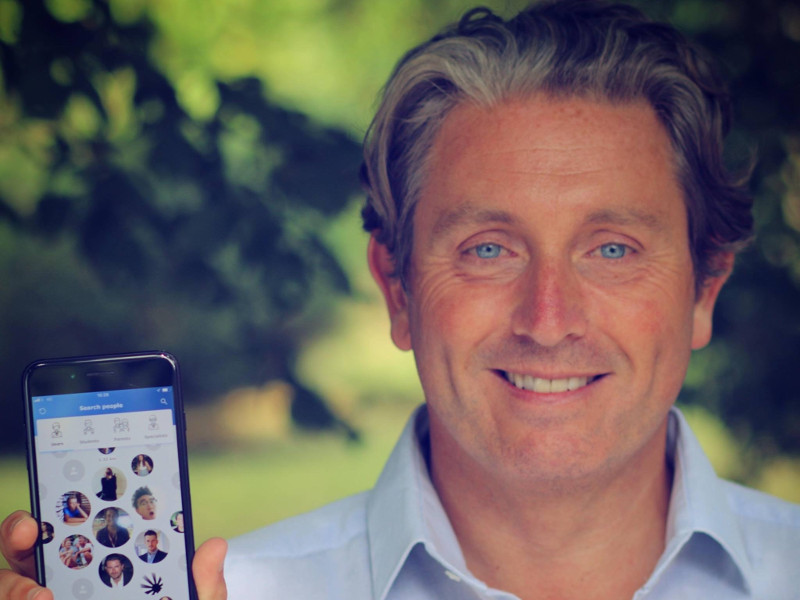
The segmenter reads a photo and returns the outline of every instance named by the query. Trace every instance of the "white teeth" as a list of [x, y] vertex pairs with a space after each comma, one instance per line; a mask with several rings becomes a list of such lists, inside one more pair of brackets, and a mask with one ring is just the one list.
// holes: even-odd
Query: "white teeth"
[[589, 381], [589, 377], [573, 377], [561, 379], [546, 379], [538, 378], [528, 375], [521, 375], [508, 372], [505, 372], [506, 379], [518, 388], [539, 393], [555, 393], [575, 390], [587, 385]]
[[533, 378], [533, 391], [540, 393], [550, 393], [551, 389], [551, 385], [552, 381], [547, 379]]
[[568, 390], [574, 390], [584, 386], [588, 383], [588, 378], [584, 377], [571, 377], [568, 381]]

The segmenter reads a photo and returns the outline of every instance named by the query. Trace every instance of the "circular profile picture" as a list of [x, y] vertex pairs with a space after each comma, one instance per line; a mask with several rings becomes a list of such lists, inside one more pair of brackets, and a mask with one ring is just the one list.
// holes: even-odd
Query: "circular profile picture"
[[145, 485], [135, 490], [131, 499], [131, 503], [136, 513], [146, 521], [152, 521], [158, 514], [158, 499], [155, 492], [148, 486]]
[[146, 521], [154, 520], [157, 515], [158, 503], [157, 498], [153, 490], [148, 486], [141, 486], [135, 490], [132, 496], [132, 504], [133, 508], [142, 519]]
[[83, 523], [87, 520], [91, 510], [91, 505], [88, 498], [80, 492], [76, 491], [70, 491], [60, 496], [56, 507], [56, 512], [65, 524], [72, 525], [77, 525]]
[[184, 533], [184, 517], [182, 511], [178, 511], [173, 513], [170, 519], [170, 525], [174, 531], [180, 533]]
[[102, 454], [107, 455], [113, 453], [115, 449], [114, 447], [109, 447], [111, 448], [98, 448], [98, 451]]
[[92, 562], [93, 554], [93, 544], [87, 537], [81, 534], [75, 534], [66, 537], [59, 546], [58, 556], [60, 561], [67, 567], [71, 569], [78, 570], [86, 567]]
[[98, 470], [94, 475], [93, 480], [95, 495], [100, 499], [104, 501], [112, 502], [123, 496], [127, 486], [127, 479], [121, 470], [115, 467], [109, 466], [105, 466]]
[[119, 547], [127, 543], [131, 536], [133, 531], [133, 525], [131, 516], [124, 510], [115, 506], [100, 510], [94, 519], [92, 525], [93, 534], [99, 543], [106, 547], [113, 548]]
[[167, 557], [169, 549], [169, 541], [162, 531], [155, 529], [148, 529], [138, 535], [135, 542], [135, 551], [140, 560], [150, 564], [160, 562]]
[[48, 522], [42, 521], [40, 524], [40, 535], [41, 543], [44, 544], [50, 543], [54, 537], [54, 528], [52, 524]]
[[138, 454], [133, 459], [131, 463], [131, 468], [136, 475], [144, 477], [150, 474], [153, 469], [153, 460], [148, 455], [142, 454]]
[[101, 562], [99, 566], [99, 575], [102, 582], [107, 586], [113, 588], [121, 588], [128, 585], [133, 577], [133, 566], [130, 560], [126, 556], [117, 553], [113, 553], [106, 556]]

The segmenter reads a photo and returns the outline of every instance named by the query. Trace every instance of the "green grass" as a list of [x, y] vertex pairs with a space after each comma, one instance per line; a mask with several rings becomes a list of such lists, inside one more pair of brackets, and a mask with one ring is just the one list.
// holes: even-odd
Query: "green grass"
[[196, 538], [202, 540], [215, 535], [230, 537], [296, 514], [308, 511], [334, 500], [372, 487], [412, 408], [373, 410], [363, 421], [363, 439], [355, 444], [331, 435], [295, 435], [288, 441], [222, 453], [196, 452], [190, 455], [190, 470]]

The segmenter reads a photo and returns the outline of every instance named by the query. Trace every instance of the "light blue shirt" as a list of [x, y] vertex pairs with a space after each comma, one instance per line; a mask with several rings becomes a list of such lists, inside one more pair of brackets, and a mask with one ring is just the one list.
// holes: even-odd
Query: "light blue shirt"
[[[427, 411], [422, 406], [407, 424], [374, 489], [233, 539], [224, 568], [230, 599], [268, 598], [366, 600], [430, 600], [513, 599], [514, 595], [489, 588], [469, 572], [454, 533], [428, 475], [424, 454], [428, 437]], [[634, 600], [739, 600], [800, 600], [800, 507], [718, 478], [682, 415], [674, 408], [670, 415], [667, 452], [674, 465], [674, 479], [667, 525], [667, 545], [649, 580], [635, 595]]]

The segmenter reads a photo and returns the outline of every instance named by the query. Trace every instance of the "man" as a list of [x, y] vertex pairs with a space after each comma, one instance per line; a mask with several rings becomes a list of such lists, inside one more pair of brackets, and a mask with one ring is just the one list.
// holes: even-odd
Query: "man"
[[147, 486], [142, 486], [135, 491], [132, 498], [132, 503], [135, 510], [144, 520], [152, 520], [156, 519], [157, 500]]
[[123, 555], [117, 554], [109, 554], [101, 564], [99, 572], [100, 577], [104, 584], [113, 589], [121, 589], [129, 583], [132, 577], [132, 570], [126, 567], [127, 560]]
[[147, 530], [145, 533], [145, 541], [146, 551], [138, 556], [139, 558], [145, 562], [150, 563], [157, 563], [166, 558], [167, 553], [157, 547], [159, 542], [158, 533], [154, 530]]
[[747, 192], [721, 165], [722, 141], [728, 125], [727, 95], [714, 67], [669, 27], [650, 22], [632, 8], [571, 0], [537, 5], [507, 23], [487, 11], [471, 12], [461, 23], [408, 53], [393, 74], [365, 142], [366, 229], [371, 232], [369, 266], [386, 299], [395, 345], [414, 352], [426, 402], [409, 423], [373, 490], [233, 540], [221, 575], [224, 541], [211, 540], [198, 549], [193, 568], [202, 600], [246, 597], [341, 598], [411, 599], [446, 598], [671, 598], [780, 599], [796, 597], [800, 515], [797, 507], [717, 479], [680, 413], [672, 409], [692, 351], [708, 343], [715, 300], [752, 228]]
[[118, 523], [118, 510], [114, 507], [108, 507], [103, 514], [104, 516], [105, 526], [98, 530], [96, 536], [99, 543], [107, 547], [115, 548], [124, 545], [129, 540], [130, 536], [128, 530], [124, 527], [120, 527]]

